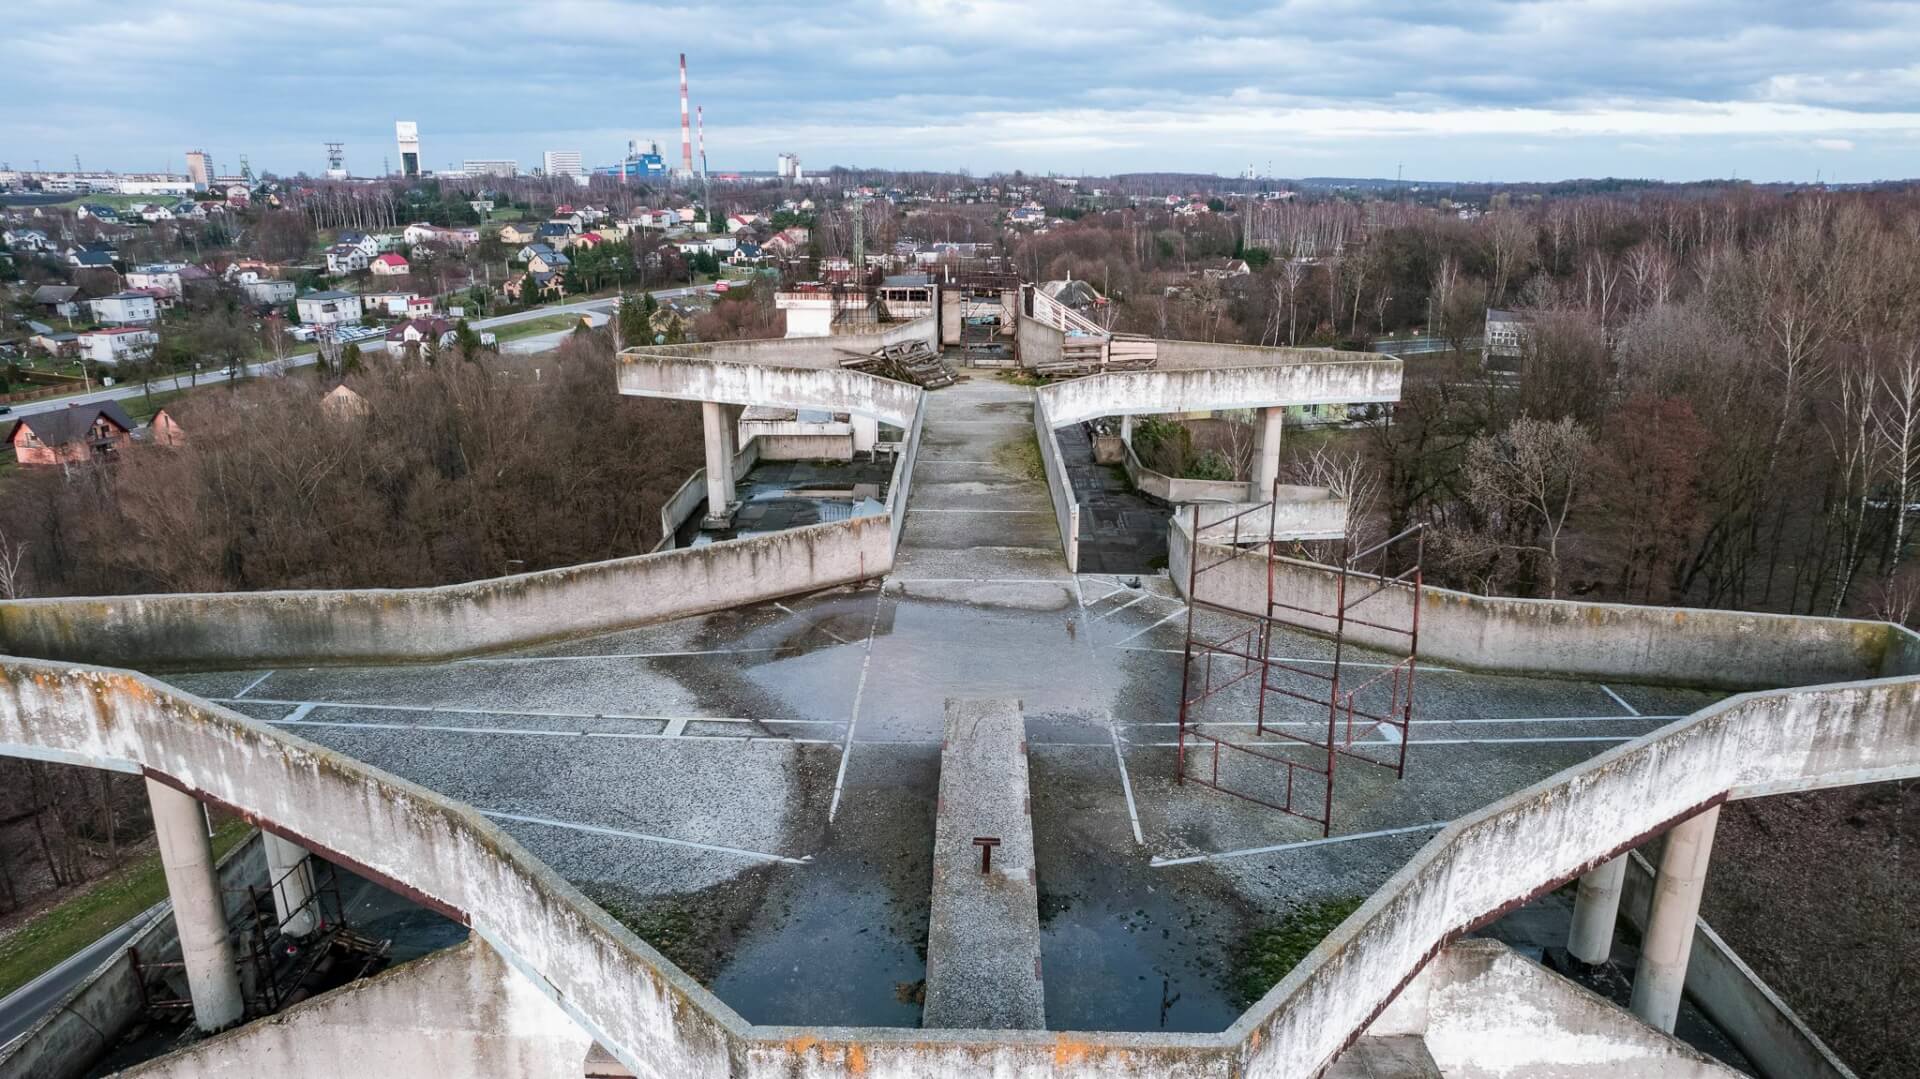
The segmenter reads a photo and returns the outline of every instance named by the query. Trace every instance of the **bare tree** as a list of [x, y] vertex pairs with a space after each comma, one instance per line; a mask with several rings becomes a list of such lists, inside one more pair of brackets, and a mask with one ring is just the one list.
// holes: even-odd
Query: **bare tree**
[[1568, 520], [1584, 492], [1583, 484], [1592, 450], [1592, 439], [1585, 428], [1570, 418], [1548, 422], [1522, 416], [1497, 435], [1481, 435], [1469, 445], [1464, 467], [1469, 499], [1488, 524], [1468, 543], [1489, 554], [1501, 551], [1532, 552], [1542, 561], [1548, 597], [1558, 597], [1561, 573], [1561, 545]]
[[4, 527], [0, 527], [0, 599], [13, 600], [26, 596], [24, 566], [28, 545], [22, 541], [16, 541], [9, 537]]

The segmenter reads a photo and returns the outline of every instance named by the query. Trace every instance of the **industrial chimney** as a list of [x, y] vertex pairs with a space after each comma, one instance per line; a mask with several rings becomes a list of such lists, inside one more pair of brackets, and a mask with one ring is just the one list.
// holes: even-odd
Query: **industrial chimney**
[[683, 158], [683, 176], [693, 176], [692, 141], [691, 137], [686, 62], [685, 54], [681, 53], [679, 58], [680, 64], [680, 98]]

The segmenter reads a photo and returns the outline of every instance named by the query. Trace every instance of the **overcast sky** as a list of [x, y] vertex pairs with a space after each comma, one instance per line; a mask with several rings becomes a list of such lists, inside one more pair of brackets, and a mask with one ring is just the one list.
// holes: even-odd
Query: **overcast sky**
[[688, 53], [693, 101], [705, 106], [711, 168], [771, 169], [778, 151], [796, 151], [806, 164], [1044, 172], [1170, 171], [1391, 177], [1402, 164], [1409, 179], [1534, 180], [1595, 176], [1860, 181], [1920, 174], [1920, 3], [1799, 0], [1602, 0], [1532, 3], [1497, 0], [1311, 0], [1307, 2], [952, 2], [666, 5], [599, 0], [149, 0], [6, 0], [0, 85], [0, 159], [12, 164], [182, 170], [184, 150], [204, 146], [224, 172], [245, 152], [257, 170], [320, 172], [324, 141], [343, 141], [352, 172], [376, 174], [393, 154], [393, 121], [419, 122], [426, 166], [439, 170], [469, 157], [511, 157], [532, 168], [543, 149], [580, 149], [590, 165], [615, 161], [629, 138], [658, 139], [671, 164], [678, 156], [677, 52]]

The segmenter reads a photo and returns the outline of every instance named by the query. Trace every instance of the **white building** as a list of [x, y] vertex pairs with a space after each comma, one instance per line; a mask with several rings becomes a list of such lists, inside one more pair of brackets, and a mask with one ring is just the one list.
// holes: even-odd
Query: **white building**
[[141, 327], [127, 326], [81, 332], [77, 338], [80, 357], [98, 364], [115, 365], [127, 362], [138, 362], [150, 357], [159, 337], [155, 331]]
[[396, 140], [402, 176], [410, 178], [421, 175], [421, 149], [417, 123], [410, 121], [396, 121]]
[[471, 159], [463, 161], [462, 172], [466, 177], [512, 177], [517, 175], [518, 166], [516, 161], [503, 159]]
[[1508, 361], [1517, 360], [1522, 354], [1527, 335], [1527, 326], [1519, 316], [1510, 311], [1489, 308], [1486, 313], [1485, 338], [1485, 357], [1487, 361], [1503, 360]]
[[257, 277], [252, 280], [241, 280], [238, 285], [241, 291], [246, 294], [251, 302], [260, 305], [280, 306], [294, 299], [297, 290], [293, 281]]
[[340, 291], [321, 291], [299, 296], [296, 301], [297, 311], [300, 322], [305, 325], [327, 325], [354, 324], [360, 322], [363, 316], [362, 302], [358, 295]]
[[777, 160], [777, 173], [780, 179], [790, 181], [797, 182], [803, 178], [800, 160], [797, 155], [789, 153], [780, 153]]
[[571, 176], [576, 177], [584, 175], [581, 152], [576, 150], [546, 150], [543, 155], [543, 171], [548, 176]]
[[122, 326], [151, 323], [158, 319], [159, 311], [155, 296], [142, 292], [126, 291], [88, 301], [95, 319], [110, 326]]

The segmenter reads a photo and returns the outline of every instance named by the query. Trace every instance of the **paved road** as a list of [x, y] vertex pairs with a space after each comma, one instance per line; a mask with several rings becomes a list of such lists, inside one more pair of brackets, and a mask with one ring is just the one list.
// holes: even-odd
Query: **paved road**
[[[63, 409], [71, 405], [126, 399], [143, 395], [148, 389], [140, 382], [131, 382], [91, 392], [18, 404], [5, 417], [10, 420], [38, 413]], [[569, 304], [540, 307], [516, 313], [471, 321], [475, 329], [491, 329], [553, 314], [582, 313], [598, 319], [594, 324], [599, 326], [617, 302], [610, 297]], [[198, 376], [183, 375], [151, 381], [150, 387], [154, 393], [228, 381], [226, 370], [202, 371]], [[555, 347], [563, 334], [546, 335], [506, 343], [506, 351], [527, 352]], [[711, 286], [697, 286], [654, 291], [655, 299], [666, 299], [710, 291]], [[315, 350], [290, 354], [284, 362], [288, 367], [308, 366], [315, 361]]]
[[0, 1000], [0, 1047], [7, 1045], [23, 1034], [91, 972], [128, 943], [133, 936], [167, 906], [163, 901], [149, 908], [12, 993]]

